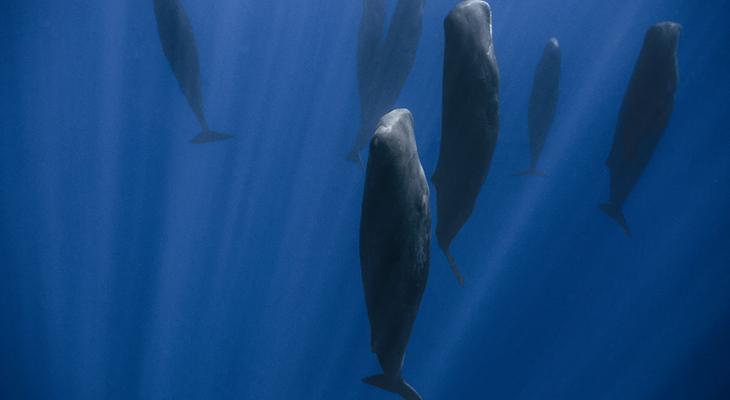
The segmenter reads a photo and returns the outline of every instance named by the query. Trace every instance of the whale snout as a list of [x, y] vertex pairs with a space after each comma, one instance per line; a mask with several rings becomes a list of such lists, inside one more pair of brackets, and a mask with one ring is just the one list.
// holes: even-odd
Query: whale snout
[[666, 22], [661, 22], [655, 25], [650, 29], [650, 33], [653, 33], [654, 35], [667, 37], [668, 36], [677, 36], [684, 30], [683, 26], [679, 23], [671, 21], [664, 21]]

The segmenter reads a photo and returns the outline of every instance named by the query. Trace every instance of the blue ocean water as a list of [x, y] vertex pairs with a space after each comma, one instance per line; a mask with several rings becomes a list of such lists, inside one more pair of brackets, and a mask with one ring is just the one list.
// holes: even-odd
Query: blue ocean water
[[[360, 378], [381, 371], [369, 347], [369, 331], [360, 274], [357, 242], [364, 173], [343, 159], [360, 125], [355, 67], [357, 32], [362, 5], [360, 1], [183, 1], [193, 24], [201, 57], [204, 96], [210, 127], [236, 135], [233, 140], [196, 147], [188, 141], [200, 131], [161, 51], [151, 1], [9, 1], [1, 27], [0, 114], [0, 399], [389, 399], [395, 396], [360, 383]], [[427, 399], [729, 399], [730, 391], [730, 105], [728, 1], [653, 0], [610, 2], [591, 0], [493, 1], [494, 37], [501, 73], [501, 130], [493, 164], [473, 216], [452, 245], [468, 284], [460, 289], [440, 251], [434, 245], [429, 282], [405, 359], [404, 376]], [[667, 19], [684, 25], [679, 51], [680, 82], [674, 116], [650, 164], [624, 209], [634, 234], [629, 238], [596, 207], [608, 197], [607, 158], [621, 101], [648, 26]], [[443, 19], [456, 1], [428, 0], [416, 64], [397, 104], [413, 111], [420, 154], [427, 176], [436, 168], [440, 132]], [[548, 37], [559, 37], [563, 51], [561, 98], [554, 127], [540, 163], [549, 177], [530, 179], [512, 176], [528, 165], [527, 106], [534, 69]]]

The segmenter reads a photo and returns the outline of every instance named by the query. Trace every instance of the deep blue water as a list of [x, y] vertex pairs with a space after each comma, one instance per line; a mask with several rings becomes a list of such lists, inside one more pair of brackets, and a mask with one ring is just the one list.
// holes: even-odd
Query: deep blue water
[[[193, 24], [201, 57], [204, 95], [211, 127], [235, 134], [234, 140], [197, 147], [188, 142], [200, 130], [162, 54], [150, 1], [9, 1], [1, 26], [0, 103], [0, 399], [387, 399], [396, 397], [360, 383], [360, 379], [381, 370], [369, 348], [369, 331], [359, 270], [358, 231], [364, 172], [343, 160], [359, 126], [355, 60], [361, 2], [325, 0], [233, 1], [184, 1]], [[468, 282], [459, 288], [442, 254], [433, 246], [430, 279], [405, 361], [404, 376], [427, 399], [729, 399], [730, 391], [730, 104], [729, 1], [652, 0], [611, 2], [591, 0], [493, 1], [494, 33], [501, 74], [501, 132], [493, 164], [474, 214], [452, 246]], [[665, 19], [684, 24], [679, 51], [680, 84], [674, 116], [649, 166], [624, 209], [634, 232], [630, 239], [595, 207], [608, 197], [607, 158], [619, 108], [647, 27]], [[417, 63], [397, 104], [414, 112], [419, 150], [427, 176], [433, 172], [439, 152], [443, 19], [456, 1], [428, 0]], [[557, 117], [541, 162], [548, 178], [526, 179], [511, 175], [528, 165], [527, 106], [535, 65], [549, 36], [559, 37], [563, 51], [563, 79]]]

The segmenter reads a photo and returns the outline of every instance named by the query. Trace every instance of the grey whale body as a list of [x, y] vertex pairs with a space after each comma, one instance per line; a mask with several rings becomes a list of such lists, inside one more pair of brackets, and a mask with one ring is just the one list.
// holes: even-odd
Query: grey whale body
[[518, 174], [524, 176], [545, 176], [544, 172], [538, 171], [537, 166], [538, 162], [554, 119], [558, 102], [561, 72], [561, 50], [557, 38], [551, 38], [546, 45], [535, 73], [531, 95], [528, 108], [528, 126], [531, 164], [529, 169]]
[[386, 15], [386, 0], [363, 0], [363, 12], [359, 30], [357, 58], [357, 68], [358, 90], [360, 99], [361, 125], [347, 159], [354, 162], [360, 162], [360, 152], [367, 147], [377, 124], [380, 118], [392, 109], [398, 98], [414, 64], [421, 35], [423, 9], [425, 0], [399, 0], [393, 15], [386, 35], [385, 29]]
[[420, 395], [403, 379], [401, 371], [407, 346], [427, 282], [429, 270], [429, 251], [431, 226], [428, 184], [420, 162], [416, 145], [411, 114], [408, 110], [398, 109], [389, 113], [382, 118], [370, 146], [370, 154], [367, 165], [360, 228], [360, 258], [364, 292], [371, 329], [371, 349], [377, 356], [384, 373], [366, 378], [363, 382], [397, 394], [408, 400], [421, 400]]
[[464, 281], [455, 260], [450, 251], [451, 242], [471, 216], [479, 193], [487, 176], [497, 141], [499, 128], [499, 72], [492, 39], [492, 16], [490, 7], [486, 2], [478, 0], [467, 0], [458, 4], [445, 19], [445, 47], [443, 79], [442, 124], [439, 160], [432, 180], [436, 188], [438, 219], [436, 233], [439, 245], [447, 257], [450, 265], [461, 285]]
[[675, 94], [678, 82], [677, 49], [682, 26], [673, 22], [662, 22], [651, 27], [645, 35], [643, 46], [634, 70], [620, 110], [611, 151], [606, 163], [610, 171], [610, 202], [600, 205], [601, 210], [618, 223], [627, 235], [631, 233], [622, 210], [624, 203], [638, 181], [649, 162], [669, 123], [675, 105]]
[[154, 8], [159, 35], [163, 50], [183, 93], [202, 128], [202, 132], [192, 139], [192, 143], [198, 144], [228, 139], [231, 135], [210, 130], [204, 112], [200, 75], [200, 68], [196, 42], [189, 19], [182, 5], [180, 0], [154, 0]]

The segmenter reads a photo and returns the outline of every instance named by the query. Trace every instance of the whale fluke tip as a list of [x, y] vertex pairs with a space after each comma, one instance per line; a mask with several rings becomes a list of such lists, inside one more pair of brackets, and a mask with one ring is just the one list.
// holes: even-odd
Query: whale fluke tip
[[191, 143], [196, 144], [201, 144], [219, 141], [226, 140], [232, 138], [233, 136], [229, 134], [211, 131], [204, 131], [191, 140]]
[[607, 215], [612, 219], [618, 223], [623, 230], [626, 236], [631, 236], [631, 232], [624, 215], [621, 209], [613, 204], [607, 203], [599, 205], [599, 208]]
[[415, 390], [415, 389], [402, 379], [391, 379], [382, 374], [364, 378], [362, 379], [363, 383], [400, 395], [404, 400], [422, 400], [422, 398]]
[[463, 287], [465, 286], [465, 280], [458, 267], [456, 260], [451, 253], [449, 249], [443, 249], [444, 252], [448, 260], [448, 262], [454, 274], [457, 279], [460, 286]]

